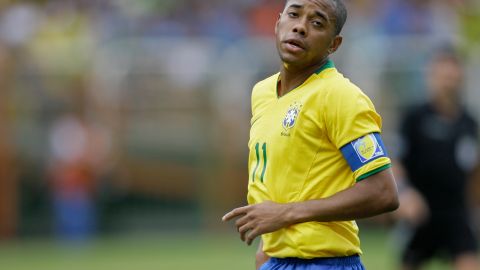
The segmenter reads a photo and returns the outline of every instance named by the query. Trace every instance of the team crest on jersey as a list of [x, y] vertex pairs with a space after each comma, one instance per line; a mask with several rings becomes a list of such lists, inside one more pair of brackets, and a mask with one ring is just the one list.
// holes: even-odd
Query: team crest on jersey
[[290, 136], [289, 135], [288, 131], [295, 126], [296, 122], [302, 106], [300, 103], [295, 102], [295, 103], [291, 105], [287, 111], [285, 116], [282, 122], [282, 125], [284, 129], [284, 132], [282, 132], [282, 135], [286, 136]]
[[362, 163], [365, 163], [377, 157], [384, 155], [384, 152], [382, 148], [378, 142], [374, 134], [369, 134], [352, 142], [352, 145], [359, 158]]

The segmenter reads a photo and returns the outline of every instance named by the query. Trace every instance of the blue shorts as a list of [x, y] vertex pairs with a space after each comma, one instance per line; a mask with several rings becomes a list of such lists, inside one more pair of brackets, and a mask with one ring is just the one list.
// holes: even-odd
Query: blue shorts
[[365, 269], [358, 255], [353, 255], [355, 256], [341, 257], [324, 258], [310, 259], [288, 258], [271, 258], [264, 264], [262, 266], [259, 270], [365, 270]]

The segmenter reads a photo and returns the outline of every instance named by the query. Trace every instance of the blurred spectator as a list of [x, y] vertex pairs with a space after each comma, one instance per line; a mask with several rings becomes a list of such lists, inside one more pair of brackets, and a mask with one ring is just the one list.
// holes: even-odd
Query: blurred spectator
[[195, 18], [196, 13], [188, 11], [184, 2], [182, 1], [177, 1], [177, 3], [164, 6], [155, 13], [151, 12], [139, 18], [144, 18], [144, 22], [140, 29], [143, 34], [148, 37], [152, 36], [163, 37], [185, 37], [192, 34], [193, 30], [191, 28], [192, 22]]
[[197, 1], [196, 10], [200, 16], [200, 21], [197, 25], [201, 34], [205, 36], [217, 38], [225, 42], [232, 42], [244, 37], [245, 37], [246, 31], [245, 8], [240, 5], [235, 6], [233, 5], [222, 5], [221, 2], [214, 4], [204, 1]]
[[42, 18], [40, 11], [34, 4], [28, 3], [17, 3], [5, 9], [1, 12], [0, 27], [0, 38], [6, 42], [9, 46], [15, 47], [23, 45], [31, 39], [35, 32]]
[[371, 36], [377, 32], [380, 25], [376, 23], [377, 17], [381, 13], [383, 5], [379, 4], [378, 1], [372, 0], [359, 0], [355, 1], [350, 1], [346, 2], [349, 13], [348, 15], [348, 19], [345, 35], [354, 38], [361, 38], [367, 36]]
[[[79, 76], [86, 72], [92, 53], [92, 48], [94, 44], [93, 39], [91, 24], [86, 15], [86, 10], [82, 10], [76, 5], [69, 1], [54, 1], [49, 3], [45, 9], [45, 19], [37, 26], [38, 28], [29, 45], [29, 55], [35, 63], [42, 73], [46, 73], [50, 75], [58, 75]], [[47, 91], [54, 91], [49, 84]]]
[[[419, 0], [388, 0], [383, 6], [383, 12], [380, 12], [380, 20], [379, 24], [383, 32], [390, 36], [406, 36], [410, 35], [423, 37], [442, 41], [447, 40], [453, 40], [458, 33], [458, 20], [453, 3], [445, 1]], [[377, 5], [381, 5], [377, 1]]]
[[433, 24], [432, 26], [433, 16], [431, 9], [429, 7], [430, 1], [422, 0], [392, 0], [387, 2], [384, 15], [381, 20], [381, 24], [387, 34], [395, 35], [406, 34], [428, 34], [432, 32]]
[[376, 25], [379, 31], [376, 38], [370, 45], [374, 48], [370, 52], [375, 53], [372, 62], [380, 63], [380, 77], [382, 94], [387, 93], [384, 104], [391, 107], [395, 106], [403, 107], [417, 101], [425, 99], [425, 95], [423, 79], [423, 68], [427, 60], [425, 56], [438, 44], [447, 42], [455, 44], [460, 44], [459, 29], [459, 19], [454, 4], [449, 1], [415, 0], [389, 0], [384, 2], [376, 1], [379, 11], [377, 15]]
[[85, 121], [73, 115], [66, 115], [61, 117], [53, 124], [50, 135], [51, 158], [49, 172], [51, 179], [52, 194], [55, 219], [55, 231], [57, 235], [66, 240], [81, 240], [86, 239], [94, 233], [96, 229], [95, 193], [97, 186], [98, 169], [102, 167], [103, 160], [107, 151], [108, 140], [101, 131]]
[[261, 0], [256, 3], [250, 11], [249, 21], [250, 23], [250, 31], [251, 35], [256, 36], [267, 36], [274, 37], [274, 28], [279, 15], [283, 11], [284, 3], [283, 1], [269, 0]]
[[[406, 180], [400, 197], [401, 203], [399, 214], [413, 228], [413, 234], [407, 245], [402, 257], [403, 269], [419, 269], [428, 260], [440, 254], [447, 254], [457, 270], [472, 270], [480, 268], [476, 253], [478, 249], [472, 226], [467, 191], [471, 174], [478, 163], [478, 127], [476, 122], [462, 105], [463, 70], [461, 61], [452, 49], [446, 47], [438, 50], [431, 61], [428, 72], [429, 101], [409, 111], [403, 119], [400, 132], [402, 137], [401, 160], [410, 186], [406, 187]], [[402, 179], [400, 173], [398, 179]]]
[[468, 0], [469, 4], [457, 5], [457, 9], [460, 16], [461, 20], [462, 31], [465, 37], [463, 45], [472, 52], [472, 55], [477, 55], [480, 48], [480, 1], [469, 1]]

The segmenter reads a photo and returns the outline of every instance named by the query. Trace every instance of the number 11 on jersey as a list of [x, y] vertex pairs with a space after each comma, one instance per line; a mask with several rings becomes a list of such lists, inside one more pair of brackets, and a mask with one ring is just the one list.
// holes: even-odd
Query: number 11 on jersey
[[[260, 176], [260, 181], [263, 183], [266, 170], [267, 162], [267, 145], [268, 144], [264, 143], [262, 145], [262, 149], [263, 167]], [[259, 154], [260, 143], [256, 143], [255, 147], [256, 161], [256, 165], [253, 171], [252, 176], [252, 182], [254, 182], [256, 177], [257, 177], [257, 170], [261, 162], [260, 161], [260, 152]]]

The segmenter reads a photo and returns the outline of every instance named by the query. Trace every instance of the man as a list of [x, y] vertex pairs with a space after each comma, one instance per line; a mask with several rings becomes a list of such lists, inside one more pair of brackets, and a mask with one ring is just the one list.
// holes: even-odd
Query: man
[[404, 149], [401, 159], [410, 187], [402, 189], [401, 196], [402, 206], [399, 213], [414, 229], [412, 237], [409, 241], [403, 255], [403, 269], [419, 269], [423, 263], [438, 253], [445, 252], [453, 261], [456, 270], [480, 269], [476, 255], [477, 245], [470, 224], [466, 193], [468, 177], [478, 163], [477, 140], [477, 124], [461, 104], [461, 88], [463, 73], [460, 61], [451, 48], [442, 48], [435, 53], [428, 70], [428, 82], [430, 93], [428, 102], [408, 111], [402, 122], [401, 131]]
[[257, 256], [257, 267], [263, 269], [364, 269], [359, 257], [360, 251], [358, 229], [354, 219], [367, 217], [394, 210], [398, 207], [396, 186], [390, 167], [390, 162], [381, 139], [381, 118], [375, 111], [372, 103], [359, 89], [337, 71], [328, 56], [337, 50], [342, 42], [340, 32], [346, 19], [346, 8], [340, 0], [288, 0], [275, 28], [277, 48], [282, 62], [280, 73], [258, 83], [252, 92], [252, 113], [250, 140], [248, 199], [249, 205], [232, 210], [223, 217], [224, 222], [236, 218], [236, 225], [242, 240], [249, 244], [258, 236], [263, 235]]

